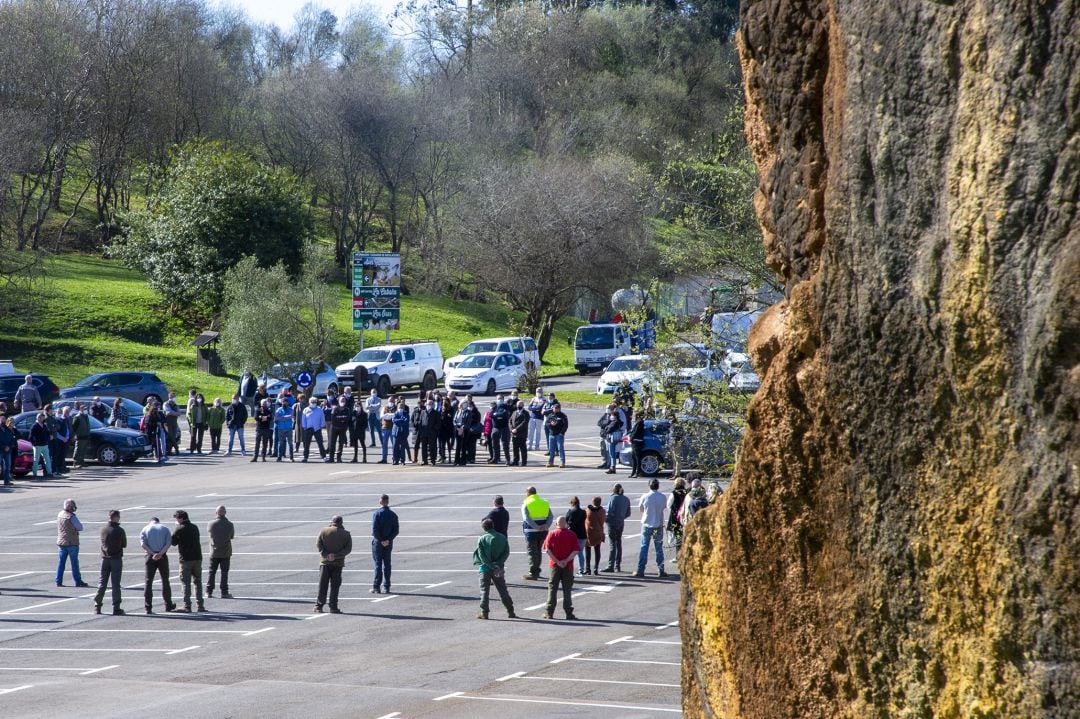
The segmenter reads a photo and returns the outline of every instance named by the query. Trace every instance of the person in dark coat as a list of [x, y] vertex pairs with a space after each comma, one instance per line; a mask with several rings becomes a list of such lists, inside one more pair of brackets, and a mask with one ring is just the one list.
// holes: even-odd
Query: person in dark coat
[[382, 585], [382, 592], [389, 593], [391, 584], [391, 558], [394, 540], [399, 532], [399, 523], [397, 515], [389, 507], [389, 497], [385, 494], [380, 497], [380, 507], [372, 516], [372, 554], [375, 567], [373, 581], [372, 593], [380, 593], [380, 582]]
[[100, 534], [101, 544], [101, 556], [102, 560], [98, 587], [94, 602], [94, 612], [100, 615], [107, 586], [111, 584], [113, 615], [121, 615], [125, 613], [121, 607], [121, 584], [123, 551], [126, 546], [126, 532], [120, 525], [120, 512], [114, 509], [109, 511], [108, 515], [109, 521], [102, 529]]
[[494, 499], [494, 507], [486, 514], [485, 519], [492, 519], [495, 531], [507, 536], [510, 519], [509, 511], [504, 508], [504, 499], [501, 495], [497, 495]]
[[580, 506], [580, 502], [579, 497], [575, 496], [570, 499], [570, 506], [565, 515], [568, 527], [578, 537], [579, 547], [577, 555], [578, 565], [578, 575], [584, 575], [589, 573], [585, 565], [584, 549], [586, 544], [587, 535], [586, 526], [587, 513]]

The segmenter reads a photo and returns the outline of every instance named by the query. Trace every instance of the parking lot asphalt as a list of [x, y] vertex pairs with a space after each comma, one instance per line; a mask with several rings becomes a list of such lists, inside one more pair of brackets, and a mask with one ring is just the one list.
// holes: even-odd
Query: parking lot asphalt
[[[596, 495], [606, 500], [613, 481], [622, 482], [635, 508], [646, 482], [599, 471], [594, 412], [569, 410], [568, 468], [548, 469], [533, 453], [526, 468], [351, 464], [250, 462], [240, 457], [182, 455], [159, 467], [147, 462], [116, 468], [92, 467], [63, 479], [18, 481], [15, 490], [0, 493], [0, 715], [12, 717], [183, 715], [189, 717], [560, 717], [566, 716], [639, 717], [673, 716], [680, 713], [680, 644], [677, 624], [678, 570], [669, 557], [669, 579], [659, 579], [651, 556], [645, 580], [631, 578], [639, 547], [640, 519], [636, 507], [624, 538], [623, 573], [576, 578], [574, 604], [579, 621], [542, 620], [547, 584], [520, 579], [528, 564], [518, 518], [525, 487], [534, 484], [559, 515], [575, 494], [586, 504]], [[161, 612], [160, 586], [155, 583], [155, 614], [143, 614], [143, 561], [137, 534], [154, 514], [171, 527], [173, 510], [186, 509], [204, 537], [203, 582], [207, 574], [206, 526], [220, 503], [237, 527], [229, 586], [234, 599], [209, 598], [206, 613], [181, 614]], [[508, 583], [519, 619], [510, 621], [494, 596], [489, 621], [478, 620], [477, 572], [470, 561], [482, 518], [500, 493], [511, 513]], [[97, 536], [111, 508], [120, 509], [128, 538], [123, 577], [125, 616], [98, 615], [91, 613], [99, 566]], [[336, 513], [353, 534], [354, 551], [346, 560], [339, 615], [312, 613], [319, 574], [315, 537]], [[394, 546], [392, 593], [371, 595], [370, 517], [384, 491], [400, 518], [401, 534]], [[87, 589], [55, 585], [56, 515], [66, 497], [75, 497], [83, 525], [80, 560]], [[175, 550], [169, 550], [174, 602], [181, 594]]]

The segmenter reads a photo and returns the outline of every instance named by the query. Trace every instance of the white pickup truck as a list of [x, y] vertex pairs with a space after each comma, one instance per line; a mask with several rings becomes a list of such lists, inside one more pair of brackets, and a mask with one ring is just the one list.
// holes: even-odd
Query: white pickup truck
[[[336, 375], [340, 386], [352, 386], [358, 390], [376, 389], [380, 397], [387, 397], [397, 388], [408, 386], [418, 386], [425, 391], [435, 389], [443, 374], [443, 358], [438, 342], [415, 342], [417, 343], [380, 345], [362, 350], [347, 363], [340, 365], [336, 368]], [[355, 381], [357, 371], [362, 366], [367, 372], [359, 386]]]

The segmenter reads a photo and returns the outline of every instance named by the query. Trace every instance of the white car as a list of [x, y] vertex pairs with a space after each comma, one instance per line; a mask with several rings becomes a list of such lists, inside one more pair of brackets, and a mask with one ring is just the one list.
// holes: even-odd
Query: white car
[[467, 358], [481, 352], [489, 353], [493, 352], [510, 353], [518, 357], [526, 369], [540, 369], [541, 365], [538, 349], [532, 337], [500, 337], [473, 341], [464, 347], [460, 353], [446, 360], [443, 372], [447, 374]]
[[[339, 388], [335, 370], [325, 363], [321, 363], [321, 368], [317, 375], [313, 375], [314, 383], [312, 395], [318, 397], [325, 397], [331, 388], [336, 394]], [[283, 390], [288, 389], [292, 386], [287, 380], [279, 379], [285, 373], [276, 365], [264, 375], [267, 392], [270, 397], [275, 397]], [[301, 371], [302, 367], [298, 364], [289, 363], [285, 368], [293, 378]]]
[[703, 344], [699, 343], [682, 343], [673, 346], [678, 384], [698, 387], [713, 381], [725, 379], [727, 375], [722, 361], [717, 361], [712, 351]]
[[610, 362], [598, 380], [597, 385], [597, 394], [600, 395], [614, 392], [624, 379], [628, 380], [631, 387], [637, 392], [641, 392], [641, 384], [647, 374], [646, 365], [648, 359], [647, 355], [628, 355], [614, 359]]
[[467, 357], [446, 374], [445, 387], [456, 392], [493, 395], [500, 390], [508, 390], [517, 388], [518, 379], [525, 374], [526, 368], [521, 359], [515, 354], [492, 352], [480, 352]]
[[[340, 386], [353, 386], [356, 391], [366, 391], [376, 389], [380, 397], [386, 398], [398, 388], [415, 385], [425, 392], [435, 389], [438, 381], [443, 377], [443, 359], [439, 343], [432, 341], [417, 341], [411, 343], [380, 345], [362, 350], [347, 363], [340, 365], [336, 368], [337, 381]], [[356, 377], [362, 367], [361, 378]]]
[[761, 382], [760, 378], [753, 369], [749, 361], [745, 361], [736, 367], [729, 381], [729, 389], [734, 392], [740, 393], [751, 394], [755, 392], [760, 388]]

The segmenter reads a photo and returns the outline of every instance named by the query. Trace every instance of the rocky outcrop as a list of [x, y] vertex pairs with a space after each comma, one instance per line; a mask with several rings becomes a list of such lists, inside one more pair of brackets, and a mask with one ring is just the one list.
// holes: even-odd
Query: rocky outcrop
[[684, 701], [685, 715], [732, 718], [895, 717], [1080, 717], [1080, 168], [1080, 4], [1075, 0], [898, 0], [744, 0], [739, 39], [747, 100], [747, 133], [762, 179], [756, 202], [770, 262], [786, 282], [787, 298], [756, 325], [751, 342], [764, 385], [749, 409], [748, 429], [733, 484], [721, 502], [693, 519], [682, 554], [683, 587]]

